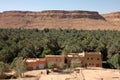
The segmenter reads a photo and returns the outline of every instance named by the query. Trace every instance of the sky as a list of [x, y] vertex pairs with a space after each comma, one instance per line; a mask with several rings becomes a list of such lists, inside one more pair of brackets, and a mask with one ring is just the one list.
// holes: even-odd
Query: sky
[[30, 11], [36, 11], [51, 10], [83, 10], [94, 11], [98, 11], [100, 13], [108, 13], [113, 12], [120, 11], [120, 0], [0, 0], [0, 12], [14, 10]]

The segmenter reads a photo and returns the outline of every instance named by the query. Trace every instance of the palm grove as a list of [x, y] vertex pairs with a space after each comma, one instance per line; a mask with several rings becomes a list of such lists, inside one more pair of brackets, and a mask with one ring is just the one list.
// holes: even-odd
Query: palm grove
[[72, 52], [77, 53], [85, 51], [90, 52], [96, 52], [100, 51], [102, 54], [103, 61], [107, 61], [107, 62], [111, 68], [119, 68], [120, 66], [120, 31], [98, 30], [77, 30], [73, 29], [69, 30], [55, 29], [46, 29], [42, 30], [34, 29], [0, 29], [0, 62], [2, 63], [12, 65], [14, 61], [15, 63], [16, 58], [20, 58], [21, 57], [24, 59], [29, 57], [30, 58], [40, 58], [45, 56], [46, 55], [56, 55], [67, 54]]

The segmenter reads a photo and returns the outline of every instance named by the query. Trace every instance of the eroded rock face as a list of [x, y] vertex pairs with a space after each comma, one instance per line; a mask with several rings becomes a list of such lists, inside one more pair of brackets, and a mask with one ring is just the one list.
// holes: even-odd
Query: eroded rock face
[[112, 12], [114, 13], [103, 14], [103, 17], [107, 18], [111, 18], [112, 20], [112, 18], [116, 19], [114, 18], [120, 19], [120, 12]]
[[77, 18], [84, 18], [97, 19], [105, 19], [103, 17], [98, 14], [98, 12], [82, 11], [59, 11], [55, 10], [57, 11], [43, 11], [39, 14], [40, 16], [41, 18], [41, 16], [53, 18], [74, 18], [72, 19]]
[[115, 26], [118, 24], [115, 25], [109, 24], [109, 19], [116, 17], [116, 18], [120, 18], [120, 17], [119, 13], [115, 13], [113, 16], [109, 15], [105, 15], [105, 13], [103, 16], [98, 13], [99, 12], [89, 11], [72, 11], [56, 10], [49, 10], [47, 11], [36, 12], [28, 11], [7, 11], [0, 13], [0, 27], [3, 28], [36, 28], [40, 29], [49, 28], [54, 28], [59, 29], [57, 28], [70, 29], [74, 29], [72, 28], [79, 29], [95, 30], [98, 29], [107, 29], [114, 30], [112, 29], [117, 29], [119, 28]]
[[9, 17], [7, 16], [20, 17], [31, 16], [35, 17], [50, 18], [83, 18], [98, 19], [104, 19], [100, 14], [99, 16], [98, 12], [94, 12], [90, 11], [92, 12], [88, 11], [63, 11], [55, 10], [52, 10], [48, 11], [37, 12], [23, 11], [6, 11], [0, 14], [2, 17]]
[[114, 25], [119, 26], [120, 28], [120, 12], [112, 12], [114, 13], [103, 14], [103, 16], [106, 20]]

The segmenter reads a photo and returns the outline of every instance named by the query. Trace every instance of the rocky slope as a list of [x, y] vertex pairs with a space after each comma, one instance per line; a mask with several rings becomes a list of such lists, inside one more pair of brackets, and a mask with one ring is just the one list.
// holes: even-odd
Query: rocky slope
[[98, 12], [88, 11], [70, 11], [54, 10], [49, 10], [47, 11], [36, 12], [26, 11], [7, 11], [0, 13], [0, 28], [36, 28], [40, 29], [49, 28], [54, 28], [59, 29], [57, 28], [68, 29], [79, 29], [94, 30], [98, 29], [105, 30], [109, 29], [110, 30], [120, 30], [120, 12], [107, 14], [100, 15]]
[[116, 26], [119, 26], [120, 28], [120, 12], [112, 12], [114, 13], [104, 14], [102, 15], [106, 20]]

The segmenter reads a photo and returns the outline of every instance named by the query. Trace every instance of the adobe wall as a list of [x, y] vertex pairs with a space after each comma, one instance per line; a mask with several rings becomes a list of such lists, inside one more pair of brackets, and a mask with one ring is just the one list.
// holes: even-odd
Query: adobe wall
[[60, 56], [56, 56], [52, 55], [50, 56], [46, 56], [46, 58], [45, 56], [47, 65], [51, 62], [55, 62], [56, 63], [56, 67], [60, 67], [62, 63], [63, 65], [64, 61], [64, 58], [65, 60], [64, 56], [58, 55]]

